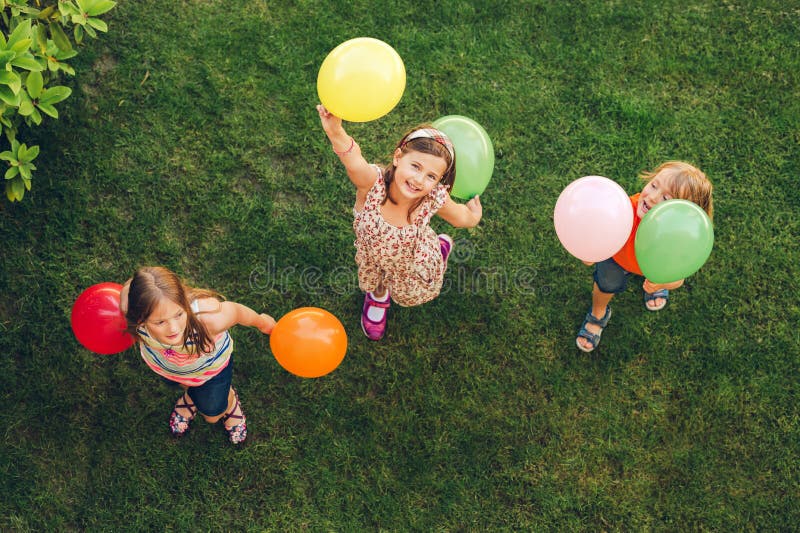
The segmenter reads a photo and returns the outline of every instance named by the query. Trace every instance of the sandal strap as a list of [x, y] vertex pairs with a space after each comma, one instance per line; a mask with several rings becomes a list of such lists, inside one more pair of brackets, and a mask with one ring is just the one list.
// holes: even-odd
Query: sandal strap
[[651, 301], [658, 298], [669, 299], [669, 293], [668, 289], [661, 289], [652, 293], [644, 292], [644, 298], [645, 302]]
[[367, 294], [367, 300], [366, 305], [371, 307], [375, 307], [382, 308], [386, 309], [390, 307], [391, 303], [390, 299], [388, 298], [383, 302], [375, 300], [368, 292]]
[[193, 418], [197, 411], [195, 405], [191, 403], [191, 399], [188, 395], [188, 393], [184, 393], [184, 394], [178, 401], [175, 405], [174, 410], [175, 411], [180, 408], [184, 408], [188, 409]]
[[584, 325], [578, 332], [577, 337], [583, 338], [587, 340], [591, 343], [593, 348], [596, 348], [599, 343], [601, 338], [602, 330], [598, 333], [593, 333], [587, 330]]
[[238, 407], [241, 411], [241, 408], [239, 400], [238, 395], [234, 389], [234, 394], [236, 400], [233, 407], [227, 412], [223, 415], [222, 419], [223, 423], [229, 419], [234, 418], [232, 419], [244, 420], [244, 414], [242, 410], [242, 415], [238, 415], [234, 414]]
[[599, 319], [593, 315], [590, 308], [585, 317], [585, 321], [594, 325], [600, 326], [602, 328], [606, 327], [610, 319], [611, 314], [611, 310], [609, 306], [607, 306], [606, 311], [603, 317]]

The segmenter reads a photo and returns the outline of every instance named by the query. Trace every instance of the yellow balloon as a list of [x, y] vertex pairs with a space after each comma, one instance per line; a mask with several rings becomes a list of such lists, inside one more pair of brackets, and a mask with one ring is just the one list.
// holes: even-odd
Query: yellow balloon
[[404, 64], [397, 52], [389, 44], [374, 38], [361, 37], [345, 41], [331, 51], [321, 65], [317, 80], [317, 88], [320, 101], [332, 114], [350, 122], [367, 122], [384, 116], [394, 108], [401, 98], [405, 88], [406, 76]]

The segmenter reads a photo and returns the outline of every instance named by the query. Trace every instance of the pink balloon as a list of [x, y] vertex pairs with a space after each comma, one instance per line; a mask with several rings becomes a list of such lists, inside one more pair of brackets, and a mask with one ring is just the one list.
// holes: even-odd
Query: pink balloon
[[554, 225], [559, 240], [569, 253], [584, 261], [597, 262], [613, 256], [626, 242], [632, 230], [633, 222], [633, 208], [628, 195], [616, 182], [601, 176], [585, 176], [570, 183], [562, 192], [557, 201], [554, 212]]

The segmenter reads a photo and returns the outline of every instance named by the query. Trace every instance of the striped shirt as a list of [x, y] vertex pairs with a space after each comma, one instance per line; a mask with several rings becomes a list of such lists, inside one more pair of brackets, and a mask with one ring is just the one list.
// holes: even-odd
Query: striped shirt
[[[166, 347], [150, 336], [143, 327], [137, 330], [140, 337], [140, 353], [146, 364], [155, 372], [165, 378], [189, 386], [197, 386], [201, 385], [221, 372], [228, 365], [233, 349], [233, 342], [227, 330], [222, 332], [214, 338], [215, 346], [213, 352], [196, 354], [192, 353], [193, 342], [188, 341], [182, 346], [170, 348]], [[192, 302], [192, 308], [196, 311], [196, 302]]]

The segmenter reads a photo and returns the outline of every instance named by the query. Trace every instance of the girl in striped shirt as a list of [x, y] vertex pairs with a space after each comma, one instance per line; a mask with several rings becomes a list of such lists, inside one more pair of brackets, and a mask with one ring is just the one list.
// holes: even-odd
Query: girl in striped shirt
[[149, 367], [164, 378], [178, 383], [185, 391], [176, 403], [169, 420], [170, 430], [175, 437], [183, 435], [198, 412], [211, 424], [221, 420], [231, 442], [237, 445], [246, 439], [246, 420], [237, 394], [232, 385], [233, 343], [227, 329], [237, 324], [254, 327], [269, 335], [276, 322], [270, 315], [258, 313], [246, 306], [225, 300], [214, 291], [186, 286], [176, 274], [163, 267], [142, 267], [125, 284], [121, 292], [121, 310], [125, 314], [129, 331], [139, 339], [141, 356]]

